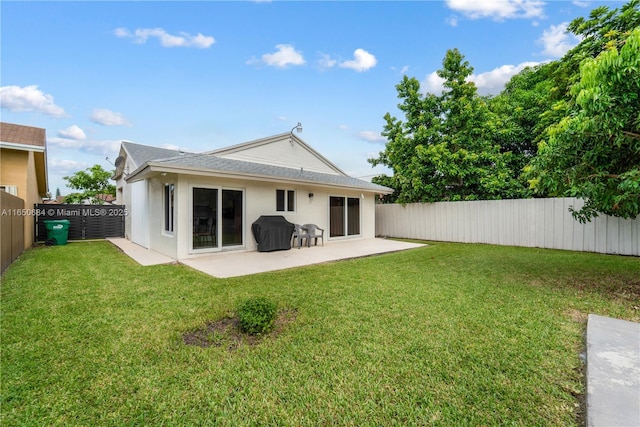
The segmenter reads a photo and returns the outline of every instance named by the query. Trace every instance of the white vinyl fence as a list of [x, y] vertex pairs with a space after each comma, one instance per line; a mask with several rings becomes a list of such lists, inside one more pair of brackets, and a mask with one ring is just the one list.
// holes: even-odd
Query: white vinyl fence
[[588, 223], [582, 224], [573, 218], [569, 210], [570, 205], [578, 209], [583, 205], [583, 200], [572, 198], [539, 199], [421, 203], [403, 205], [397, 204], [376, 204], [376, 235], [380, 236], [426, 240], [505, 245], [547, 248], [640, 256], [640, 217], [632, 221], [608, 216], [599, 216]]

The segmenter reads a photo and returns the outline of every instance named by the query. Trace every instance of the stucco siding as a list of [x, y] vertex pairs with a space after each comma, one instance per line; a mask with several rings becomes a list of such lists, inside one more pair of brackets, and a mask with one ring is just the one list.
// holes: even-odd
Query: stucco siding
[[286, 139], [255, 147], [245, 149], [241, 151], [219, 155], [219, 157], [231, 159], [271, 165], [276, 166], [287, 167], [323, 173], [334, 174], [339, 174], [332, 168], [304, 147], [294, 140], [292, 145], [287, 137]]
[[[34, 205], [42, 201], [38, 191], [38, 186], [34, 153], [29, 151], [2, 149], [0, 155], [0, 183], [3, 185], [11, 185], [17, 187], [17, 197], [24, 200], [24, 209], [33, 209]], [[34, 241], [34, 229], [33, 216], [26, 216], [24, 226], [24, 248], [31, 247]]]

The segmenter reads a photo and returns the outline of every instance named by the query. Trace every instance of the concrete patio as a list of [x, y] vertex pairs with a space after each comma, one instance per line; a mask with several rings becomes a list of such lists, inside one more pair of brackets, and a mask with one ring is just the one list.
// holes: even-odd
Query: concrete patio
[[[332, 242], [328, 242], [323, 246], [304, 247], [300, 249], [294, 248], [290, 250], [268, 252], [246, 251], [233, 251], [208, 254], [194, 255], [188, 258], [179, 260], [179, 262], [217, 278], [223, 278], [234, 277], [328, 262], [369, 256], [405, 250], [425, 246], [421, 244], [376, 238], [372, 239], [344, 240]], [[140, 246], [124, 238], [111, 238], [107, 239], [141, 265], [155, 265], [176, 262], [176, 260]]]

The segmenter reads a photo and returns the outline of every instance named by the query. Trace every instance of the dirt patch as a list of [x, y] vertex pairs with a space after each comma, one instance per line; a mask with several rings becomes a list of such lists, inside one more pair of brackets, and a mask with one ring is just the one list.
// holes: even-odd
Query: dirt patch
[[573, 321], [580, 324], [586, 324], [588, 318], [588, 314], [572, 308], [566, 311], [565, 314]]
[[239, 321], [237, 317], [226, 317], [215, 321], [207, 322], [204, 326], [193, 331], [188, 332], [183, 335], [183, 342], [187, 345], [192, 345], [202, 347], [225, 347], [230, 351], [234, 351], [241, 345], [255, 346], [266, 339], [272, 339], [276, 337], [285, 330], [287, 326], [295, 320], [297, 313], [296, 309], [286, 309], [280, 311], [275, 321], [273, 330], [267, 334], [255, 335], [246, 334], [241, 331], [239, 325]]
[[577, 277], [567, 280], [567, 285], [581, 292], [597, 292], [611, 299], [619, 301], [626, 305], [630, 305], [635, 310], [640, 310], [640, 280], [637, 276], [623, 275], [612, 275], [605, 278], [598, 277], [594, 278]]

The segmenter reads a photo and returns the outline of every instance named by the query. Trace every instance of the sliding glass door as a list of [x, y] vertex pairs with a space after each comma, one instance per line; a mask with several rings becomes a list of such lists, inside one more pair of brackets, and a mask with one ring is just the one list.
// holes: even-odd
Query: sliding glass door
[[222, 190], [222, 246], [239, 246], [243, 245], [243, 192], [238, 190]]
[[218, 238], [217, 234], [218, 226], [218, 189], [202, 188], [193, 188], [193, 201], [192, 212], [193, 234], [192, 238], [194, 250], [201, 249], [214, 248], [218, 248]]
[[360, 198], [341, 197], [331, 196], [329, 201], [330, 217], [330, 237], [339, 237], [356, 235], [360, 234]]
[[192, 250], [220, 249], [225, 247], [238, 246], [243, 246], [243, 216], [243, 191], [214, 188], [200, 188], [194, 187], [192, 191]]

